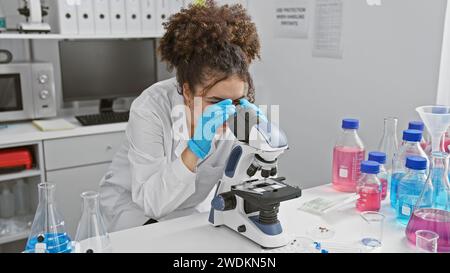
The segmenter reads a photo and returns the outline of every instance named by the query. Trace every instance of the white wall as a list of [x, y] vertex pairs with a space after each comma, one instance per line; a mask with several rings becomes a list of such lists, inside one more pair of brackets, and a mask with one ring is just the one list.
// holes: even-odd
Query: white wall
[[[340, 128], [340, 120], [344, 117], [355, 117], [361, 120], [360, 134], [369, 150], [376, 149], [382, 134], [384, 117], [393, 115], [400, 118], [399, 135], [409, 120], [418, 118], [414, 111], [415, 106], [435, 103], [436, 97], [444, 17], [446, 4], [446, 0], [383, 0], [383, 7], [369, 7], [364, 0], [344, 0], [344, 55], [342, 60], [316, 58], [312, 58], [312, 30], [309, 39], [303, 40], [274, 39], [272, 29], [273, 5], [277, 0], [249, 0], [249, 9], [258, 26], [262, 42], [262, 61], [254, 65], [253, 69], [259, 103], [280, 104], [281, 126], [287, 133], [291, 148], [283, 157], [280, 164], [281, 174], [287, 177], [291, 183], [309, 187], [330, 182], [332, 148]], [[314, 8], [314, 0], [309, 2]]]
[[447, 5], [445, 22], [444, 29], [444, 35], [442, 47], [442, 53], [440, 67], [440, 72], [438, 90], [438, 94], [437, 103], [443, 105], [450, 105], [450, 45], [450, 5]]
[[[361, 119], [361, 135], [370, 150], [375, 149], [382, 134], [383, 117], [393, 115], [400, 117], [399, 136], [409, 119], [417, 118], [414, 108], [420, 104], [435, 104], [446, 0], [382, 0], [383, 7], [368, 7], [365, 0], [344, 0], [344, 55], [343, 60], [312, 58], [312, 30], [309, 39], [302, 40], [282, 39], [274, 38], [272, 27], [273, 5], [278, 0], [247, 0], [249, 10], [257, 24], [262, 42], [262, 61], [254, 65], [253, 69], [259, 103], [279, 104], [281, 111], [281, 126], [287, 132], [291, 148], [283, 157], [280, 164], [281, 174], [288, 177], [292, 183], [307, 187], [330, 182], [331, 172], [331, 151], [339, 129], [341, 117], [356, 117]], [[19, 59], [27, 59], [27, 44], [23, 41], [14, 42], [2, 40], [0, 46], [12, 50]], [[54, 51], [54, 45], [48, 47], [37, 42], [36, 47]], [[7, 11], [10, 15], [15, 11], [11, 4]], [[17, 4], [18, 0], [6, 0], [8, 2]], [[311, 7], [314, 8], [314, 0], [310, 0]], [[313, 20], [309, 27], [313, 30]]]

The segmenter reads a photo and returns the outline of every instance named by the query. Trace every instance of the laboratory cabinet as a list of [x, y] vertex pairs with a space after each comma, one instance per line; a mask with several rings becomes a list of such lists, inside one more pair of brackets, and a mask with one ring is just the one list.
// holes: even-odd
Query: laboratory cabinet
[[93, 164], [111, 161], [111, 160], [123, 141], [124, 133], [111, 133], [109, 134], [102, 134], [67, 138], [44, 141], [45, 167], [46, 171], [56, 170], [60, 169]]
[[37, 186], [44, 178], [42, 148], [42, 142], [38, 141], [30, 141], [17, 144], [11, 143], [8, 144], [0, 143], [0, 153], [13, 150], [24, 149], [30, 151], [32, 162], [31, 166], [27, 166], [25, 170], [13, 172], [6, 172], [4, 168], [0, 174], [0, 252], [17, 252], [18, 247], [23, 247], [25, 242], [23, 240], [27, 238], [29, 233], [33, 215], [38, 203]]
[[[17, 196], [15, 190], [17, 183], [26, 184], [26, 194], [29, 198], [27, 204], [28, 210], [27, 221], [23, 222], [23, 229], [12, 232], [0, 234], [0, 252], [18, 252], [23, 251], [30, 231], [30, 227], [37, 207], [38, 199], [37, 184], [46, 181], [56, 184], [56, 200], [58, 208], [64, 218], [67, 231], [71, 238], [75, 237], [77, 227], [81, 214], [82, 206], [80, 194], [85, 191], [99, 191], [99, 182], [107, 170], [113, 158], [125, 139], [124, 129], [126, 124], [109, 126], [102, 126], [87, 128], [82, 127], [63, 133], [56, 132], [48, 134], [40, 132], [34, 132], [28, 135], [33, 141], [15, 143], [9, 138], [0, 139], [0, 150], [5, 149], [26, 147], [32, 151], [34, 162], [31, 169], [5, 174], [0, 174], [0, 196], [7, 197], [11, 205], [15, 204], [17, 213]], [[0, 228], [10, 220], [23, 219], [24, 215], [17, 215], [7, 218], [0, 218]]]

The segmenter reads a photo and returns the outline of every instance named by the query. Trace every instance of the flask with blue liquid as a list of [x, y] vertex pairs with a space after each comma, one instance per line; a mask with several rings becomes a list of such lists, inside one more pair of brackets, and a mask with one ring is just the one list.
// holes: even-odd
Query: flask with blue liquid
[[32, 226], [30, 235], [27, 242], [25, 252], [32, 252], [38, 245], [40, 248], [44, 245], [47, 253], [68, 253], [72, 252], [72, 243], [66, 231], [63, 217], [58, 211], [55, 200], [55, 184], [49, 183], [41, 183], [38, 185], [39, 195], [39, 203]]
[[[424, 151], [420, 146], [420, 142], [422, 138], [422, 131], [416, 130], [404, 130], [403, 133], [403, 141], [398, 151], [394, 156], [393, 161], [393, 166], [391, 180], [390, 195], [390, 199], [391, 207], [395, 209], [397, 208], [397, 190], [398, 184], [407, 171], [405, 170], [406, 158], [409, 156], [420, 156], [424, 158], [428, 158]], [[427, 164], [428, 169], [429, 164]]]
[[407, 171], [404, 177], [399, 181], [398, 186], [398, 194], [397, 207], [396, 211], [397, 219], [401, 224], [406, 225], [408, 222], [414, 210], [414, 208], [426, 183], [427, 177], [427, 159], [422, 157], [416, 156], [411, 156], [406, 158], [406, 165]]

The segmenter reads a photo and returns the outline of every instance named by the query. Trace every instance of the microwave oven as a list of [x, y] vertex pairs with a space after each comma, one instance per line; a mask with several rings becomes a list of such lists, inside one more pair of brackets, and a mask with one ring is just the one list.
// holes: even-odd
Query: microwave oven
[[0, 123], [6, 122], [56, 117], [55, 83], [52, 63], [10, 63], [8, 64], [0, 64]]

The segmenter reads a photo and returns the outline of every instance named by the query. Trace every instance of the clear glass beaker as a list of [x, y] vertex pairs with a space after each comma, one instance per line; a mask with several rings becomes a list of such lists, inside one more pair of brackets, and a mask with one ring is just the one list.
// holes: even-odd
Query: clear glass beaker
[[398, 144], [397, 131], [398, 122], [398, 118], [394, 117], [386, 117], [384, 120], [384, 130], [383, 135], [378, 147], [378, 151], [386, 153], [387, 159], [385, 166], [388, 172], [390, 172], [392, 168], [392, 162], [394, 155], [397, 151], [399, 146]]
[[71, 240], [66, 231], [64, 221], [62, 216], [58, 211], [55, 200], [55, 184], [49, 183], [41, 183], [38, 185], [39, 197], [39, 202], [32, 226], [30, 235], [28, 239], [25, 251], [29, 251], [33, 250], [38, 242], [45, 243], [48, 253], [71, 253]]
[[437, 253], [437, 249], [439, 236], [438, 234], [432, 231], [424, 230], [419, 230], [417, 231], [416, 232], [416, 247], [419, 252], [430, 253]]
[[380, 248], [382, 246], [382, 242], [384, 223], [385, 216], [378, 212], [366, 211], [368, 212], [362, 212], [360, 215], [363, 221], [364, 225], [361, 231], [361, 243], [367, 248], [371, 249], [371, 250]]
[[83, 253], [103, 253], [112, 252], [110, 240], [104, 221], [101, 214], [99, 203], [99, 193], [94, 191], [89, 191], [81, 194], [83, 205], [83, 210], [81, 218], [79, 222], [75, 239], [76, 243], [76, 251]]
[[426, 183], [420, 196], [415, 206], [414, 211], [408, 223], [406, 230], [406, 235], [408, 239], [412, 244], [416, 244], [416, 230], [427, 230], [435, 232], [439, 235], [438, 246], [438, 252], [450, 252], [450, 186], [447, 173], [448, 173], [448, 169], [449, 155], [442, 152], [433, 152], [431, 155], [432, 161], [431, 170]]

